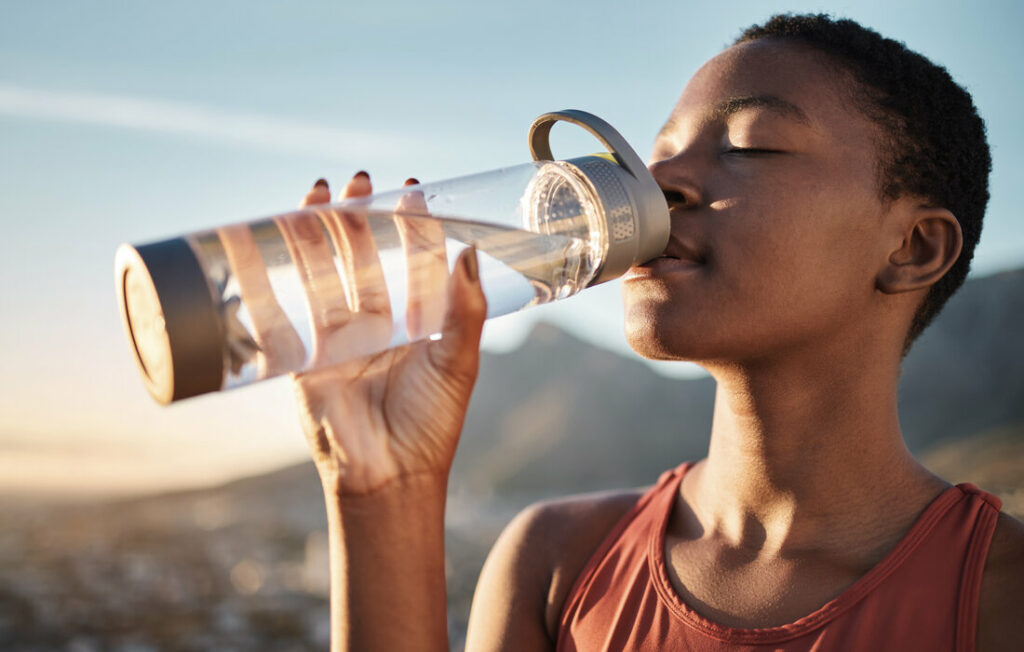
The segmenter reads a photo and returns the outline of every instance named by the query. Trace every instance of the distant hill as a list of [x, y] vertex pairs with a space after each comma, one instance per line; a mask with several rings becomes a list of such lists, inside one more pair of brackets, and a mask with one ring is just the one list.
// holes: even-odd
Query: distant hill
[[[665, 468], [706, 455], [715, 386], [710, 378], [682, 380], [659, 376], [638, 360], [623, 357], [585, 343], [551, 325], [540, 323], [519, 350], [503, 355], [483, 354], [480, 374], [453, 469], [451, 487], [454, 498], [504, 497], [515, 503], [540, 496], [648, 484]], [[901, 423], [910, 449], [920, 456], [932, 450], [969, 450], [966, 441], [991, 442], [992, 432], [1000, 433], [1004, 452], [1024, 453], [1024, 446], [1005, 448], [1024, 437], [1024, 338], [1020, 337], [1024, 315], [1024, 268], [968, 281], [924, 335], [906, 360], [900, 388]], [[257, 478], [242, 480], [225, 487], [233, 499], [244, 502], [242, 513], [270, 517], [266, 496], [277, 496], [271, 503], [306, 504], [319, 497], [312, 465], [306, 463]], [[316, 519], [315, 510], [292, 510], [290, 518]], [[186, 504], [190, 492], [179, 494]]]
[[900, 389], [901, 421], [909, 447], [918, 453], [946, 440], [956, 439], [1004, 426], [1024, 423], [1024, 275], [1023, 268], [970, 281], [954, 296], [932, 326], [927, 329], [905, 362]]
[[583, 342], [548, 324], [539, 324], [519, 350], [500, 356], [485, 356], [453, 470], [453, 487], [475, 492], [559, 493], [648, 483], [673, 462], [705, 455], [715, 384], [710, 378], [675, 380], [659, 376], [637, 359], [625, 358]]
[[921, 457], [925, 465], [940, 476], [953, 483], [969, 482], [999, 496], [1003, 502], [1003, 511], [1024, 520], [1024, 423], [1014, 426], [1002, 427], [965, 438], [945, 440]]
[[[550, 325], [540, 324], [518, 351], [498, 356], [483, 356], [479, 381], [453, 471], [453, 488], [474, 492], [558, 493], [649, 483], [665, 468], [706, 454], [715, 385], [711, 379], [675, 380], [657, 375], [637, 360], [624, 358], [585, 343]], [[900, 390], [901, 422], [909, 448], [919, 454], [943, 441], [954, 440], [1002, 426], [1024, 423], [1024, 338], [1020, 337], [1024, 320], [1024, 268], [968, 281], [919, 341], [906, 360]]]

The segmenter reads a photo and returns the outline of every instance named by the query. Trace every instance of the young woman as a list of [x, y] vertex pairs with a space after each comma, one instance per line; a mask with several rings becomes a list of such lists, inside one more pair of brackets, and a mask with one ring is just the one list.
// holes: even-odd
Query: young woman
[[[630, 270], [623, 284], [628, 338], [638, 352], [651, 358], [698, 361], [718, 384], [708, 457], [668, 471], [650, 491], [592, 495], [534, 506], [516, 518], [500, 538], [481, 573], [466, 645], [470, 650], [779, 649], [1020, 649], [1016, 625], [1024, 598], [1024, 526], [999, 512], [999, 500], [970, 486], [952, 487], [914, 461], [903, 444], [897, 412], [899, 366], [910, 344], [964, 279], [980, 231], [990, 165], [984, 130], [969, 97], [940, 67], [857, 24], [818, 16], [785, 16], [753, 28], [694, 75], [657, 138], [650, 167], [671, 206], [672, 236], [663, 256]], [[330, 522], [333, 648], [368, 650], [443, 649], [447, 648], [443, 523], [447, 478], [476, 374], [485, 303], [472, 249], [462, 254], [449, 281], [449, 306], [441, 338], [295, 379], [302, 417], [327, 499]], [[370, 178], [360, 173], [343, 191], [348, 197], [370, 193]], [[331, 199], [325, 183], [306, 196], [307, 205]]]

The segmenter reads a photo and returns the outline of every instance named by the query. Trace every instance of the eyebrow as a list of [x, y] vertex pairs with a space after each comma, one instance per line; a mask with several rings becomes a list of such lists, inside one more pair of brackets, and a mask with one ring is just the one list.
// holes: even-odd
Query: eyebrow
[[764, 108], [810, 125], [810, 120], [802, 109], [796, 105], [784, 99], [774, 95], [757, 95], [731, 98], [715, 106], [712, 111], [713, 115], [720, 118], [728, 117], [736, 113], [749, 108]]
[[[756, 95], [730, 98], [714, 106], [710, 112], [710, 116], [717, 119], [724, 119], [746, 109], [757, 108], [764, 108], [807, 125], [812, 123], [805, 112], [795, 104], [775, 95]], [[670, 132], [679, 124], [675, 117], [670, 117], [659, 132], [658, 137]]]

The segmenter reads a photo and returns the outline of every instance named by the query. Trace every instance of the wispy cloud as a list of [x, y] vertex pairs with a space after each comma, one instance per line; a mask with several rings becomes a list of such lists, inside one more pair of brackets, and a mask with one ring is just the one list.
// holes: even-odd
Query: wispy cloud
[[217, 142], [227, 142], [265, 150], [337, 160], [372, 160], [395, 153], [409, 146], [409, 139], [397, 137], [394, 133], [374, 133], [363, 130], [340, 128], [186, 103], [125, 95], [88, 93], [40, 89], [0, 83], [0, 114], [29, 120], [68, 122], [143, 130], [168, 134], [187, 135]]

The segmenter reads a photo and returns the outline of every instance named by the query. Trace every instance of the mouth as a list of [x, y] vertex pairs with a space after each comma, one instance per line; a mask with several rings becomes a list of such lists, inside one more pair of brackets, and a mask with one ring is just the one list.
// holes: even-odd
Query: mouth
[[665, 250], [660, 257], [690, 263], [696, 265], [702, 265], [706, 263], [705, 257], [696, 245], [674, 234], [670, 238]]
[[643, 263], [632, 266], [625, 275], [625, 280], [636, 278], [647, 278], [675, 272], [682, 272], [698, 270], [703, 267], [702, 263], [692, 260], [684, 259], [663, 255]]
[[673, 235], [670, 240], [664, 252], [659, 256], [643, 263], [631, 266], [626, 278], [645, 277], [676, 271], [688, 271], [701, 268], [707, 263], [706, 259], [695, 246]]

